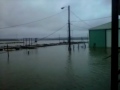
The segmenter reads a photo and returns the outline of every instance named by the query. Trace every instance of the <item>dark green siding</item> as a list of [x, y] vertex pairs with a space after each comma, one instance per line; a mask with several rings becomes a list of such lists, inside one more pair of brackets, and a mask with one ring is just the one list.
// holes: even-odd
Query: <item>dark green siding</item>
[[94, 43], [96, 43], [96, 47], [106, 47], [106, 35], [105, 34], [106, 30], [90, 30], [89, 33], [89, 47], [93, 47]]

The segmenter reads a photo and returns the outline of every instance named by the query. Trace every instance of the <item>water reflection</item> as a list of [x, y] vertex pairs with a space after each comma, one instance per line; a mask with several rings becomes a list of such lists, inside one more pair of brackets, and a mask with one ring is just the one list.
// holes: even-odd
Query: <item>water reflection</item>
[[109, 49], [105, 48], [91, 48], [89, 49], [89, 53], [90, 55], [88, 56], [96, 56], [94, 57], [103, 56], [110, 55], [111, 53], [111, 49], [107, 48]]
[[70, 88], [73, 87], [74, 79], [73, 75], [72, 62], [71, 56], [72, 52], [70, 51], [68, 51], [68, 55], [67, 64], [67, 74], [66, 72], [67, 79], [67, 83], [69, 87], [68, 88], [68, 89], [72, 89]]
[[107, 48], [104, 49], [105, 54], [107, 54]]
[[[102, 60], [101, 57], [104, 57], [105, 51], [105, 49], [97, 49], [97, 47], [95, 52], [93, 49], [88, 50], [88, 48], [84, 49], [80, 47], [81, 46], [76, 44], [75, 46], [74, 44], [74, 52], [73, 50], [73, 46], [71, 51], [67, 51], [67, 46], [53, 47], [48, 48], [44, 49], [29, 50], [29, 57], [28, 54], [28, 50], [23, 50], [16, 52], [11, 52], [10, 55], [10, 61], [12, 61], [8, 67], [7, 69], [6, 66], [6, 62], [3, 57], [7, 58], [7, 53], [0, 56], [0, 66], [1, 72], [5, 75], [0, 75], [3, 79], [2, 80], [2, 82], [8, 83], [5, 85], [4, 83], [4, 85], [7, 89], [9, 88], [17, 90], [17, 88], [22, 90], [28, 88], [32, 89], [34, 88], [37, 90], [49, 90], [47, 89], [55, 90], [103, 90], [110, 90], [108, 85], [110, 81], [110, 64], [109, 59], [105, 60]], [[4, 88], [2, 84], [0, 86]], [[19, 56], [16, 58], [17, 54]], [[8, 59], [8, 64], [9, 62], [9, 57]], [[10, 72], [12, 73], [8, 74], [6, 74]], [[37, 56], [35, 53], [37, 53], [38, 52]], [[78, 50], [80, 50], [79, 54]], [[108, 50], [106, 50], [107, 52], [108, 54]], [[8, 78], [10, 79], [5, 79]]]
[[30, 53], [30, 51], [27, 51], [28, 56]]
[[79, 50], [79, 43], [78, 45], [78, 52]]
[[38, 54], [38, 49], [35, 49], [35, 54]]
[[27, 50], [24, 50], [24, 54], [29, 56], [31, 52], [29, 49], [25, 49]]
[[69, 86], [65, 89], [69, 90], [73, 90], [80, 89], [79, 85], [78, 85], [76, 77], [74, 71], [73, 66], [73, 62], [71, 61], [75, 59], [72, 59], [72, 53], [75, 53], [70, 51], [68, 53], [67, 65], [66, 65], [67, 67], [66, 71], [67, 69], [66, 73], [67, 81], [66, 85]]
[[[102, 48], [97, 48], [93, 49], [95, 48], [90, 48], [89, 51], [89, 68], [91, 75], [91, 77], [94, 76], [94, 78], [92, 78], [92, 83], [99, 83], [95, 86], [100, 90], [102, 90], [104, 86], [104, 90], [110, 90], [110, 73], [111, 65], [110, 67], [111, 63], [110, 65], [111, 61], [109, 57], [109, 59], [102, 59], [104, 58], [110, 54], [110, 49]], [[101, 87], [99, 87], [99, 85], [100, 83]], [[103, 78], [105, 79], [102, 79]], [[100, 88], [102, 89], [99, 89]]]
[[68, 63], [71, 63], [71, 57], [72, 51], [68, 51]]
[[86, 44], [84, 44], [86, 43], [82, 44], [81, 48], [86, 49]]
[[23, 55], [24, 53], [26, 56], [28, 49], [24, 49], [23, 51]]
[[74, 50], [74, 44], [73, 46], [73, 52]]
[[9, 51], [7, 54], [7, 61], [9, 65], [9, 57], [10, 59], [9, 55]]

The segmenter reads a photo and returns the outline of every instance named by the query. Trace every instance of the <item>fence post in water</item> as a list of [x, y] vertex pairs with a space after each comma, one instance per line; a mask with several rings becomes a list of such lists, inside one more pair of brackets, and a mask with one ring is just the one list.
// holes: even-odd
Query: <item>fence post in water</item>
[[85, 47], [86, 49], [86, 44], [84, 42]]
[[27, 37], [26, 39], [26, 47], [27, 45]]
[[31, 46], [32, 44], [32, 37], [31, 39]]
[[78, 50], [79, 48], [79, 43], [78, 45]]
[[25, 47], [26, 45], [26, 37], [25, 39]]
[[8, 57], [9, 59], [9, 54], [8, 45], [7, 43], [7, 51]]
[[74, 43], [73, 45], [73, 52], [74, 50]]
[[35, 38], [35, 44], [37, 44], [37, 38]]
[[24, 45], [24, 37], [23, 39], [23, 47]]
[[29, 51], [27, 52], [28, 54], [29, 56]]

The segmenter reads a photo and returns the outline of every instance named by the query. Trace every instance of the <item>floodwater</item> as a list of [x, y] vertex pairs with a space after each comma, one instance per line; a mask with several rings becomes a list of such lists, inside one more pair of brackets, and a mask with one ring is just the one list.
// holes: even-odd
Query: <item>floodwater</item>
[[68, 46], [64, 45], [60, 45], [62, 46], [56, 46], [44, 47], [36, 49], [31, 50], [27, 50], [13, 51], [9, 53], [9, 59], [7, 53], [0, 54], [0, 90], [110, 90], [111, 78], [111, 62], [110, 58], [106, 59], [102, 59], [110, 55], [110, 49], [98, 48], [100, 49], [89, 49], [88, 46], [85, 49], [83, 45], [77, 46], [79, 45], [76, 45], [72, 46], [72, 51], [68, 53]]
[[[63, 42], [63, 41], [67, 42], [67, 40], [40, 40], [36, 43], [33, 41], [32, 40], [32, 45], [39, 44], [45, 44], [56, 43]], [[4, 44], [5, 43], [16, 42], [20, 42], [18, 41], [0, 41], [0, 43], [3, 43], [3, 44], [0, 44], [0, 46], [7, 46], [7, 44]], [[10, 46], [23, 45], [23, 43], [15, 43], [13, 44], [8, 44]], [[71, 41], [78, 42], [83, 41], [88, 42], [88, 40], [73, 40]], [[24, 41], [24, 44], [27, 44], [29, 45], [29, 41], [27, 41], [27, 43]], [[23, 41], [19, 41], [22, 42], [23, 42]], [[30, 41], [30, 43], [31, 43], [31, 42]]]

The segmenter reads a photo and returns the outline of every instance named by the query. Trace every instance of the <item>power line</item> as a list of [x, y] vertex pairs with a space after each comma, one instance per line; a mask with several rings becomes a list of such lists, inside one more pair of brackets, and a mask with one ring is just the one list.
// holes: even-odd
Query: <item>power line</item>
[[71, 11], [73, 15], [74, 14], [78, 19], [82, 20], [80, 21], [91, 27], [94, 27], [90, 25], [80, 18], [74, 13]]
[[76, 26], [82, 29], [83, 28], [84, 29], [88, 29], [88, 28], [80, 27], [76, 25], [72, 24], [70, 24]]
[[66, 24], [60, 28], [52, 33], [40, 39], [41, 40], [42, 40], [50, 36], [59, 31], [66, 26]]
[[[108, 16], [106, 17], [97, 18], [93, 19], [83, 20], [84, 21], [88, 21], [101, 19], [110, 18], [112, 16]], [[71, 21], [74, 22], [82, 22], [80, 21]]]
[[[20, 26], [29, 24], [42, 21], [43, 20], [50, 18], [59, 14], [63, 12], [63, 11], [61, 12], [48, 17], [38, 20], [26, 23], [17, 25], [6, 27], [0, 28], [0, 29], [4, 29], [9, 28]], [[63, 10], [65, 11], [67, 10]]]
[[79, 29], [80, 30], [73, 29], [70, 31], [80, 31], [81, 32], [88, 31], [90, 30]]
[[[59, 31], [63, 28], [64, 28], [66, 24], [54, 32], [38, 40], [43, 40], [48, 37]], [[33, 44], [33, 43], [32, 42], [32, 44]]]

